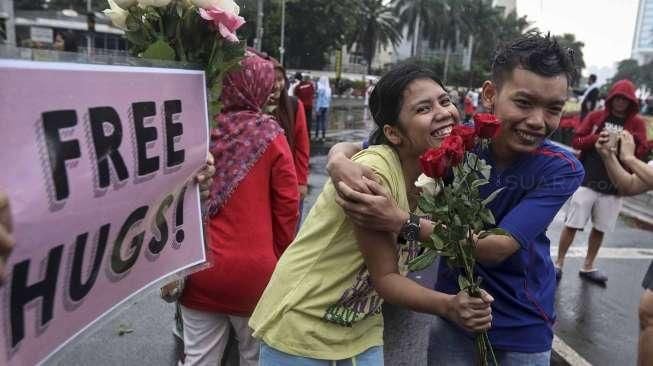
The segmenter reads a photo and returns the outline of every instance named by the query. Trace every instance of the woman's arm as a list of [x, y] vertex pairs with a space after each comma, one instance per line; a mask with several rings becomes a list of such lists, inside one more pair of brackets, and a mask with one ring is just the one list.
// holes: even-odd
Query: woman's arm
[[[595, 145], [597, 151], [602, 158], [608, 175], [610, 180], [616, 187], [621, 195], [627, 196], [639, 194], [651, 188], [653, 185], [647, 187], [647, 184], [636, 175], [627, 172], [621, 164], [614, 151], [608, 147], [609, 135], [607, 132], [602, 132], [599, 137]], [[622, 160], [629, 168], [632, 164], [635, 170], [639, 168], [638, 164], [639, 160], [634, 157], [634, 143], [632, 137], [628, 132], [624, 131], [621, 140], [621, 152]], [[642, 163], [646, 169], [646, 164]]]
[[295, 116], [295, 122], [294, 141], [295, 143], [293, 157], [296, 170], [301, 199], [307, 194], [307, 188], [309, 165], [309, 155], [310, 149], [306, 118], [303, 105], [299, 99], [297, 99], [297, 108]]
[[390, 233], [375, 231], [355, 226], [355, 232], [359, 247], [371, 276], [374, 287], [381, 297], [387, 302], [421, 312], [438, 315], [447, 318], [469, 331], [476, 332], [486, 330], [490, 328], [492, 318], [490, 305], [493, 300], [491, 296], [484, 292], [481, 298], [472, 298], [463, 291], [454, 296], [425, 288], [414, 281], [398, 273], [396, 246], [396, 236]]
[[270, 187], [271, 197], [272, 222], [274, 251], [278, 259], [294, 238], [299, 216], [299, 194], [297, 188], [297, 180], [292, 155], [286, 139], [284, 135], [279, 135], [272, 143], [265, 154], [272, 153], [276, 155], [272, 159]]

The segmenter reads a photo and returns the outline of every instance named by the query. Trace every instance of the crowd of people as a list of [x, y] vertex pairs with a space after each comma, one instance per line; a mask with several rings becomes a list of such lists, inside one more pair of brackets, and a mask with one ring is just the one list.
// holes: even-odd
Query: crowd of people
[[[487, 330], [500, 365], [550, 365], [556, 315], [554, 305], [556, 287], [562, 273], [565, 255], [576, 234], [592, 218], [587, 257], [579, 276], [604, 285], [608, 278], [593, 266], [604, 235], [613, 229], [622, 196], [637, 194], [653, 188], [653, 167], [639, 160], [647, 151], [646, 137], [633, 84], [626, 80], [615, 83], [601, 111], [589, 103], [572, 144], [581, 152], [580, 156], [547, 140], [559, 125], [570, 87], [578, 77], [573, 57], [552, 38], [532, 31], [499, 47], [493, 62], [491, 77], [479, 91], [453, 97], [434, 73], [414, 64], [399, 65], [383, 75], [365, 98], [376, 129], [365, 142], [336, 144], [329, 153], [327, 169], [330, 177], [302, 225], [298, 225], [307, 188], [310, 124], [315, 113], [315, 138], [324, 138], [331, 95], [329, 80], [321, 77], [316, 86], [298, 74], [292, 86], [282, 65], [267, 55], [248, 50], [240, 68], [224, 77], [221, 112], [211, 133], [210, 152], [206, 167], [197, 177], [207, 208], [208, 259], [215, 265], [188, 276], [178, 296], [185, 365], [215, 365], [221, 362], [232, 329], [236, 336], [241, 365], [382, 365], [389, 341], [383, 327], [400, 326], [383, 322], [383, 302], [434, 316], [427, 348], [412, 351], [427, 353], [428, 365], [475, 365], [473, 333]], [[511, 235], [489, 235], [477, 240], [475, 255], [484, 290], [478, 299], [459, 289], [457, 269], [439, 265], [434, 288], [427, 288], [406, 277], [409, 261], [419, 253], [418, 241], [427, 239], [436, 229], [431, 219], [415, 215], [420, 190], [414, 184], [420, 172], [419, 158], [427, 149], [439, 146], [455, 125], [465, 123], [479, 108], [494, 114], [503, 124], [491, 146], [475, 151], [493, 167], [488, 184], [479, 187], [482, 198], [503, 189], [489, 206], [498, 227]], [[653, 364], [653, 262], [645, 278], [640, 310], [641, 327], [639, 353], [641, 365]], [[9, 197], [0, 190], [0, 276], [13, 244]], [[565, 203], [567, 213], [556, 264], [551, 260], [547, 228]]]

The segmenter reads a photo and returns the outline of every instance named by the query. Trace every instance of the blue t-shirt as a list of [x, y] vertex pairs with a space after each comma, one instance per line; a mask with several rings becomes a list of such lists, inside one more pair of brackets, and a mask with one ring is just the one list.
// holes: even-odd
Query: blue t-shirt
[[[506, 187], [489, 206], [494, 215], [499, 227], [510, 233], [520, 245], [520, 249], [500, 264], [493, 266], [477, 264], [476, 273], [483, 278], [482, 287], [494, 297], [492, 330], [488, 331], [493, 348], [506, 351], [530, 353], [544, 352], [551, 350], [555, 317], [554, 303], [556, 283], [554, 269], [550, 254], [550, 242], [546, 235], [547, 228], [563, 204], [578, 188], [584, 176], [583, 166], [570, 152], [547, 141], [534, 152], [524, 155], [505, 170], [492, 169], [490, 183], [480, 188], [481, 197], [486, 197], [498, 188]], [[443, 262], [439, 267], [438, 280], [434, 289], [453, 295], [458, 292], [457, 272]], [[490, 165], [495, 166], [490, 150], [479, 153]]]

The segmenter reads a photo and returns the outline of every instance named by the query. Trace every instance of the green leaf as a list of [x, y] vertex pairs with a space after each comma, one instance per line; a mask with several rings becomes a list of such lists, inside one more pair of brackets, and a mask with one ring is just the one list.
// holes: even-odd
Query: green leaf
[[469, 287], [471, 286], [471, 285], [467, 278], [462, 275], [459, 275], [458, 277], [458, 281], [459, 289], [461, 290], [465, 290]]
[[420, 210], [424, 213], [430, 213], [436, 210], [436, 208], [434, 200], [427, 195], [426, 195], [422, 193], [418, 201], [418, 206]]
[[484, 209], [479, 212], [479, 215], [483, 221], [491, 225], [495, 225], [496, 223], [494, 216], [490, 210], [488, 209]]
[[500, 228], [494, 228], [492, 229], [486, 230], [480, 233], [478, 237], [480, 239], [482, 239], [488, 236], [493, 235], [500, 235], [512, 237], [512, 235], [508, 232]]
[[434, 245], [435, 249], [440, 250], [440, 251], [444, 249], [445, 245], [444, 241], [435, 233], [432, 233], [430, 237]]
[[489, 180], [485, 179], [477, 179], [471, 184], [471, 188], [473, 189], [478, 187], [481, 186], [485, 185], [489, 183]]
[[454, 215], [454, 225], [460, 227], [462, 224], [462, 222], [459, 216], [460, 215]]
[[142, 31], [138, 30], [134, 31], [127, 31], [126, 30], [125, 35], [127, 39], [131, 44], [141, 47], [145, 47], [149, 44], [149, 40], [147, 36]]
[[424, 253], [410, 261], [408, 265], [410, 271], [419, 271], [424, 269], [430, 266], [434, 262], [437, 257], [437, 253], [435, 251], [427, 249]]
[[164, 41], [160, 39], [152, 44], [147, 48], [143, 54], [143, 58], [175, 61], [175, 52], [173, 48], [169, 44]]
[[491, 193], [487, 198], [482, 201], [482, 205], [485, 206], [491, 202], [497, 197], [499, 193], [505, 189], [507, 187], [504, 187], [500, 188]]

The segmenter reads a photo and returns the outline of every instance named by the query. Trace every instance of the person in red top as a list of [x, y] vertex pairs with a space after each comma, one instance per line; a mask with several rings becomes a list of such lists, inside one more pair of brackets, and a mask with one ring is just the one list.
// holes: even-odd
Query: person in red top
[[301, 73], [296, 73], [295, 78], [301, 82], [295, 87], [294, 91], [294, 95], [299, 98], [302, 103], [304, 107], [306, 120], [307, 120], [307, 135], [310, 139], [310, 128], [312, 120], [312, 116], [313, 102], [315, 95], [315, 88], [313, 84], [310, 79], [304, 80]]
[[274, 64], [248, 52], [239, 69], [230, 73], [225, 77], [222, 98], [223, 110], [217, 117], [217, 127], [211, 132], [211, 152], [214, 156], [216, 169], [208, 205], [209, 218], [207, 223], [208, 255], [212, 266], [189, 276], [180, 301], [184, 328], [185, 365], [219, 364], [232, 326], [239, 342], [240, 365], [257, 365], [259, 346], [247, 325], [248, 319], [270, 278], [278, 259], [294, 238], [298, 214], [298, 189], [292, 154], [282, 129], [274, 118], [261, 112], [274, 85]]
[[626, 130], [633, 135], [636, 147], [635, 156], [641, 159], [646, 155], [648, 148], [646, 141], [646, 130], [644, 120], [638, 116], [639, 102], [635, 94], [635, 85], [630, 81], [625, 79], [616, 82], [612, 87], [605, 104], [605, 109], [591, 112], [584, 118], [576, 130], [572, 143], [573, 148], [581, 151], [580, 158], [586, 173], [582, 184], [570, 199], [564, 228], [560, 235], [558, 255], [556, 262], [556, 278], [560, 281], [565, 256], [574, 239], [576, 230], [583, 229], [591, 216], [593, 226], [588, 239], [588, 248], [585, 260], [579, 274], [584, 279], [597, 284], [605, 285], [608, 277], [593, 266], [603, 240], [604, 234], [613, 230], [622, 204], [621, 194], [608, 175], [604, 163], [595, 146], [601, 132], [605, 130], [617, 134], [619, 130]]
[[284, 130], [291, 150], [293, 154], [294, 164], [298, 182], [298, 188], [300, 196], [300, 204], [299, 211], [301, 220], [301, 215], [303, 200], [307, 194], [308, 190], [307, 186], [308, 182], [310, 144], [304, 107], [302, 102], [298, 98], [288, 95], [287, 86], [286, 72], [282, 65], [275, 59], [268, 57], [274, 63], [276, 76], [275, 85], [268, 101], [267, 111], [275, 117]]

